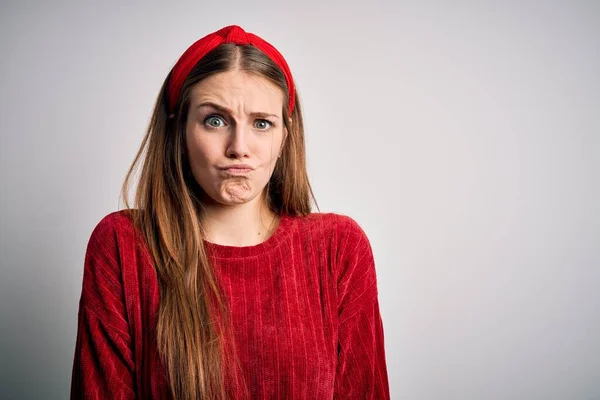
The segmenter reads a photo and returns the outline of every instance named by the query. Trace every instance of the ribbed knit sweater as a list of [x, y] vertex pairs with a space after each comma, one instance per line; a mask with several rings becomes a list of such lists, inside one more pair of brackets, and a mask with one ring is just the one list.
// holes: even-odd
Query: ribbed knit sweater
[[[226, 381], [227, 393], [240, 393], [240, 382], [244, 381], [252, 399], [389, 399], [382, 319], [380, 315], [374, 258], [368, 238], [357, 222], [348, 216], [332, 213], [314, 213], [304, 217], [283, 215], [275, 232], [261, 244], [240, 247], [204, 242], [230, 311], [235, 346], [240, 365], [236, 378]], [[159, 360], [155, 334], [160, 295], [156, 272], [148, 249], [134, 228], [128, 213], [123, 210], [105, 216], [93, 230], [86, 250], [71, 387], [71, 398], [100, 399], [171, 399], [164, 367]]]

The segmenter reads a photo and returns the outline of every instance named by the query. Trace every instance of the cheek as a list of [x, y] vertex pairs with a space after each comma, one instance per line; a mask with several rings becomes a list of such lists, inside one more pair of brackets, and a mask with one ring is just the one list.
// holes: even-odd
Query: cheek
[[211, 156], [207, 151], [208, 149], [201, 146], [193, 145], [188, 147], [189, 162], [192, 168], [204, 167], [208, 166], [210, 162]]
[[260, 158], [265, 161], [269, 161], [276, 160], [279, 154], [282, 143], [282, 132], [275, 132], [272, 137], [266, 138], [260, 142], [256, 149], [257, 154], [260, 154]]
[[199, 136], [188, 135], [186, 139], [186, 146], [188, 154], [190, 165], [193, 169], [201, 167], [206, 167], [210, 164], [211, 160], [214, 160], [216, 155], [215, 152], [216, 145], [209, 143], [205, 140], [201, 140]]
[[214, 164], [215, 157], [214, 150], [211, 153], [211, 147], [206, 145], [206, 143], [195, 140], [188, 140], [186, 144], [187, 145], [188, 163], [189, 163], [188, 168], [198, 184], [207, 191], [210, 191], [211, 182], [214, 182], [213, 170], [209, 167]]

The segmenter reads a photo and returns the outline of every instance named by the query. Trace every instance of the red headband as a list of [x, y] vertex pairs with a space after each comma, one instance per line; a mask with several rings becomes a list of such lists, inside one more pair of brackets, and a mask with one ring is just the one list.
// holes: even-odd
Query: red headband
[[174, 66], [168, 85], [168, 94], [169, 110], [172, 113], [178, 100], [183, 83], [190, 72], [197, 63], [200, 60], [209, 52], [222, 44], [229, 43], [234, 43], [238, 45], [253, 45], [267, 55], [274, 63], [278, 65], [283, 72], [288, 86], [289, 103], [288, 106], [290, 116], [295, 106], [295, 90], [291, 73], [286, 61], [276, 48], [258, 36], [251, 33], [246, 32], [240, 27], [236, 25], [229, 25], [198, 40], [189, 47], [182, 55]]

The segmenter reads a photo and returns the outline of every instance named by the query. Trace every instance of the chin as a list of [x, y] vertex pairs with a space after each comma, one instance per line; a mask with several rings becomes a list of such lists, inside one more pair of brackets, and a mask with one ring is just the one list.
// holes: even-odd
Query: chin
[[229, 199], [231, 200], [226, 200], [221, 203], [221, 204], [225, 205], [230, 206], [245, 204], [249, 202], [249, 200], [245, 199]]
[[252, 200], [256, 195], [247, 184], [240, 185], [239, 183], [234, 185], [228, 185], [221, 190], [221, 201], [225, 204], [243, 204], [248, 202]]

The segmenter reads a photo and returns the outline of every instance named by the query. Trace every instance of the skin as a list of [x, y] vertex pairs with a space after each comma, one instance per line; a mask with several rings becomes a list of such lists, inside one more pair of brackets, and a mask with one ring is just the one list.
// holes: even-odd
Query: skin
[[[278, 223], [276, 214], [269, 210], [265, 201], [266, 186], [273, 172], [287, 134], [283, 121], [284, 93], [280, 88], [266, 79], [238, 70], [233, 70], [214, 75], [201, 81], [192, 88], [187, 120], [185, 140], [192, 174], [205, 193], [204, 201], [206, 212], [202, 221], [208, 241], [222, 245], [241, 246], [255, 245], [267, 239], [275, 229]], [[248, 164], [255, 169], [242, 176], [236, 176], [220, 169], [234, 164]]]

